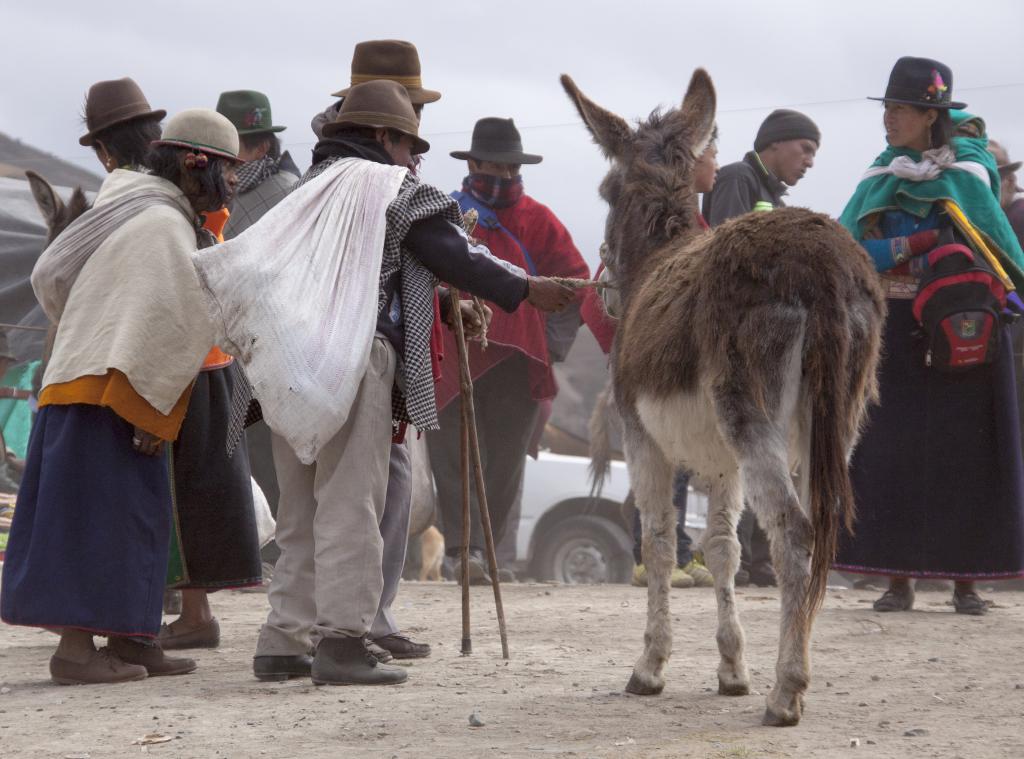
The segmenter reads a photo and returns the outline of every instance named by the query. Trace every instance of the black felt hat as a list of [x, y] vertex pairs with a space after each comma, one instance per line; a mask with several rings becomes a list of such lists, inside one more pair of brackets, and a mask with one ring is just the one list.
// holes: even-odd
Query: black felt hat
[[868, 99], [907, 104], [927, 108], [950, 109], [963, 109], [967, 107], [965, 103], [952, 101], [952, 71], [948, 66], [936, 60], [909, 56], [900, 58], [893, 67], [885, 95], [881, 97], [869, 97]]
[[519, 132], [511, 118], [485, 117], [475, 123], [469, 150], [461, 151], [453, 151], [449, 154], [454, 158], [462, 160], [473, 159], [477, 161], [488, 161], [507, 164], [536, 164], [542, 162], [542, 156], [523, 152], [522, 140]]

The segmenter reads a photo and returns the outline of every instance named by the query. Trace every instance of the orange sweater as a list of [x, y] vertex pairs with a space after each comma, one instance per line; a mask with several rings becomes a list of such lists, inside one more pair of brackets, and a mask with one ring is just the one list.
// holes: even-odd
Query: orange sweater
[[[223, 231], [230, 216], [229, 208], [225, 207], [217, 211], [207, 212], [204, 216], [204, 222], [203, 227], [215, 235], [218, 242], [224, 242]], [[233, 357], [214, 346], [209, 353], [204, 361], [202, 369], [207, 370], [223, 368], [232, 363]]]
[[39, 397], [39, 406], [84, 404], [108, 407], [124, 420], [166, 441], [176, 440], [187, 409], [192, 386], [187, 387], [168, 415], [161, 414], [136, 392], [125, 375], [116, 369], [110, 369], [106, 375], [91, 375], [78, 378], [69, 382], [50, 385], [43, 389]]

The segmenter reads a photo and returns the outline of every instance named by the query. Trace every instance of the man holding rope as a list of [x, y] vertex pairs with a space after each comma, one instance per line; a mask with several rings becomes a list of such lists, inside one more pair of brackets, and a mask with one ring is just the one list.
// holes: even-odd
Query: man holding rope
[[[547, 278], [519, 275], [470, 247], [456, 202], [407, 171], [415, 156], [428, 151], [406, 90], [396, 82], [379, 80], [353, 86], [314, 150], [312, 166], [295, 191], [253, 227], [258, 230], [196, 257], [197, 266], [219, 318], [222, 344], [237, 351], [246, 368], [268, 424], [274, 432], [273, 449], [281, 490], [276, 536], [281, 552], [270, 591], [271, 612], [259, 636], [254, 664], [256, 677], [269, 681], [311, 675], [315, 684], [394, 684], [406, 680], [406, 669], [381, 664], [367, 649], [365, 637], [378, 610], [382, 589], [382, 543], [379, 524], [384, 508], [393, 422], [408, 422], [420, 429], [437, 429], [433, 376], [428, 352], [435, 284], [441, 279], [513, 311], [524, 301], [547, 312], [561, 310], [574, 299], [574, 290]], [[280, 284], [273, 298], [265, 297], [267, 280]], [[313, 659], [308, 655], [314, 630], [319, 640]]]

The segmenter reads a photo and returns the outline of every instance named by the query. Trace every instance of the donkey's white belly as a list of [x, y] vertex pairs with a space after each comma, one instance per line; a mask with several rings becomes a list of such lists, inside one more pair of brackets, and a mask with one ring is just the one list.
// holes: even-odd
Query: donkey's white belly
[[684, 466], [696, 476], [698, 484], [710, 485], [722, 476], [734, 473], [738, 465], [736, 458], [719, 431], [715, 414], [709, 398], [703, 392], [681, 393], [665, 398], [656, 398], [641, 395], [636, 405], [639, 416], [649, 435], [653, 438], [669, 461], [676, 466]]

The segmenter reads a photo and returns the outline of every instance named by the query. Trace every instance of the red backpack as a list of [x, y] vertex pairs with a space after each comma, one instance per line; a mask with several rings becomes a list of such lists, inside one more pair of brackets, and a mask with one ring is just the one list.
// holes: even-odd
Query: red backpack
[[928, 269], [921, 281], [913, 303], [913, 315], [923, 329], [928, 340], [926, 364], [942, 371], [957, 372], [993, 362], [999, 349], [1001, 316], [1006, 306], [1007, 293], [1003, 284], [984, 260], [977, 256], [964, 244], [955, 242], [939, 246], [928, 254]]

